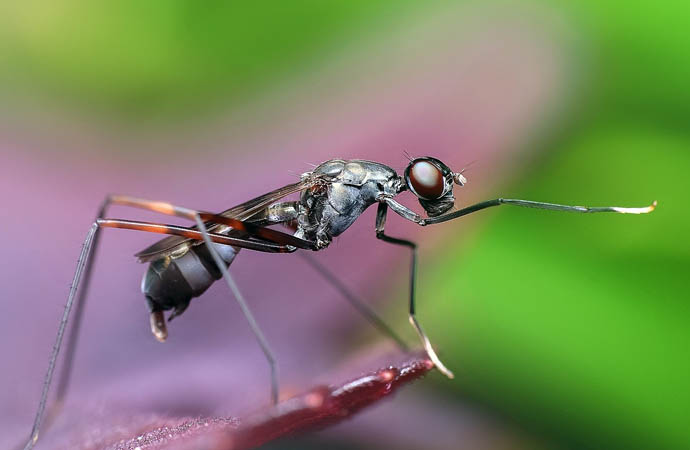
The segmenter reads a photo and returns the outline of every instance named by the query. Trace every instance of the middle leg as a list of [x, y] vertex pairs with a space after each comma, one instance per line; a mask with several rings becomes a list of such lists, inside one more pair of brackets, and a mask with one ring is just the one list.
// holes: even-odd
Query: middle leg
[[[372, 326], [395, 342], [399, 349], [403, 352], [408, 352], [408, 347], [400, 336], [365, 302], [355, 294], [332, 272], [325, 267], [312, 255], [306, 252], [298, 252], [301, 257], [327, 282], [337, 290], [351, 306], [369, 322]], [[294, 232], [297, 228], [295, 223], [298, 217], [299, 203], [294, 201], [275, 204], [248, 219], [247, 222], [261, 226], [283, 224]]]
[[399, 349], [403, 352], [407, 352], [409, 349], [407, 345], [399, 335], [369, 306], [356, 295], [339, 279], [330, 271], [317, 261], [313, 255], [302, 252], [299, 252], [303, 259], [342, 295], [354, 309], [375, 327], [378, 331], [387, 336], [394, 341]]
[[377, 238], [389, 243], [404, 246], [410, 248], [412, 253], [410, 271], [410, 287], [409, 310], [409, 319], [411, 324], [417, 333], [429, 357], [434, 364], [443, 374], [452, 379], [454, 375], [441, 361], [434, 350], [429, 339], [423, 330], [416, 317], [415, 306], [415, 290], [416, 268], [417, 257], [416, 244], [410, 241], [391, 237], [386, 235], [384, 231], [388, 205], [385, 203], [379, 203], [376, 220], [376, 234]]

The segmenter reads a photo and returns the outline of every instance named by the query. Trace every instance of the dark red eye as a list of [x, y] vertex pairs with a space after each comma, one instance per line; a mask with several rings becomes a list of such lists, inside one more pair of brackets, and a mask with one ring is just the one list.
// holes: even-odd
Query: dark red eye
[[407, 175], [413, 191], [419, 196], [425, 199], [435, 199], [439, 198], [443, 195], [445, 188], [445, 182], [441, 170], [429, 161], [422, 160], [414, 163], [409, 169]]

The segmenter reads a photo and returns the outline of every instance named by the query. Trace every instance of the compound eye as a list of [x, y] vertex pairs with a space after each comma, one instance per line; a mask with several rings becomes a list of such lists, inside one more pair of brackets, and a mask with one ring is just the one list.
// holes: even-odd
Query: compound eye
[[410, 168], [408, 172], [408, 178], [414, 193], [425, 199], [435, 199], [439, 198], [443, 195], [445, 188], [445, 183], [443, 175], [440, 169], [433, 164], [427, 161], [416, 161]]

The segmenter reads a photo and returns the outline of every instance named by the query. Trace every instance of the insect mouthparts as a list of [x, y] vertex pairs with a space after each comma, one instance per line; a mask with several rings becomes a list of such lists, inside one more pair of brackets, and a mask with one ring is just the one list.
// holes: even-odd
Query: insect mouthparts
[[459, 173], [453, 173], [453, 179], [455, 183], [461, 186], [463, 186], [467, 183], [467, 179], [462, 174], [462, 172], [457, 172]]

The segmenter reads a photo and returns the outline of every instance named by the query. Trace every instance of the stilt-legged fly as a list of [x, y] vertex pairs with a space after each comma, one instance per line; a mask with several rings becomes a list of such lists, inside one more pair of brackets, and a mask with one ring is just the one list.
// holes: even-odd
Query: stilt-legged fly
[[[432, 157], [410, 159], [403, 176], [384, 164], [363, 160], [329, 160], [302, 175], [299, 182], [282, 187], [217, 214], [194, 210], [166, 203], [119, 195], [108, 196], [101, 206], [83, 244], [65, 309], [59, 327], [30, 437], [24, 449], [31, 449], [37, 440], [57, 359], [72, 307], [76, 305], [74, 324], [55, 404], [60, 404], [67, 390], [73, 353], [92, 267], [92, 254], [96, 251], [100, 228], [117, 228], [172, 235], [139, 252], [139, 261], [151, 263], [142, 281], [142, 288], [150, 313], [150, 329], [157, 340], [164, 341], [168, 335], [164, 311], [171, 311], [168, 321], [184, 312], [192, 298], [199, 296], [216, 280], [223, 278], [233, 294], [252, 330], [269, 364], [271, 375], [271, 395], [274, 403], [278, 398], [277, 365], [271, 349], [228, 269], [240, 250], [247, 249], [269, 253], [311, 250], [316, 251], [326, 248], [335, 236], [341, 235], [370, 205], [378, 204], [375, 227], [375, 236], [385, 242], [410, 248], [411, 255], [409, 305], [409, 319], [430, 359], [441, 372], [450, 378], [454, 376], [439, 359], [415, 315], [416, 244], [408, 240], [387, 236], [385, 229], [388, 208], [408, 221], [424, 226], [446, 222], [486, 208], [502, 205], [584, 213], [608, 212], [638, 214], [651, 212], [657, 204], [640, 208], [571, 206], [525, 200], [500, 198], [479, 203], [454, 211], [453, 185], [463, 186], [467, 181], [461, 172], [454, 172], [442, 162]], [[186, 218], [196, 223], [191, 227], [119, 219], [104, 218], [108, 205], [123, 205]], [[405, 344], [369, 307], [356, 297], [330, 272], [308, 257], [311, 265], [330, 282], [371, 322], [405, 349]], [[405, 190], [411, 191], [418, 199], [427, 217], [423, 217], [394, 199]], [[267, 227], [277, 224], [291, 225], [295, 230], [293, 235]], [[299, 201], [282, 201], [287, 195], [300, 193]]]

